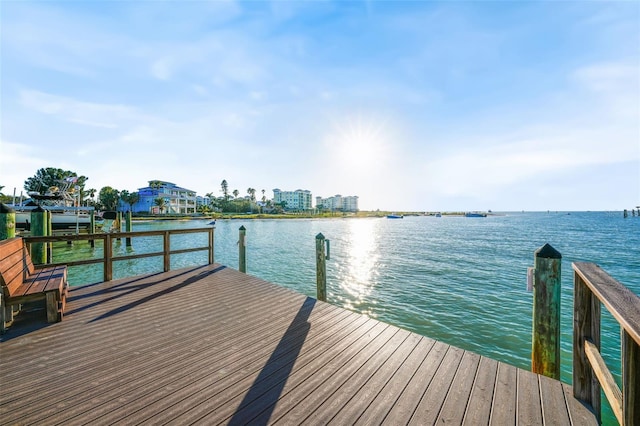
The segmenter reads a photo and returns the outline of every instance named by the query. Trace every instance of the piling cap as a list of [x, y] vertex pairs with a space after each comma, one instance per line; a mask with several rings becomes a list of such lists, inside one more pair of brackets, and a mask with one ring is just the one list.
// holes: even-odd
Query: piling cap
[[318, 233], [316, 236], [316, 239], [323, 239], [325, 238], [323, 234], [322, 233]]
[[13, 213], [16, 211], [3, 203], [0, 203], [0, 213], [2, 214]]
[[534, 257], [541, 258], [557, 259], [561, 259], [562, 257], [561, 253], [560, 253], [549, 244], [547, 242], [546, 244], [538, 249], [534, 252]]
[[245, 225], [241, 225], [239, 229], [240, 231], [244, 231], [247, 229], [243, 226]]

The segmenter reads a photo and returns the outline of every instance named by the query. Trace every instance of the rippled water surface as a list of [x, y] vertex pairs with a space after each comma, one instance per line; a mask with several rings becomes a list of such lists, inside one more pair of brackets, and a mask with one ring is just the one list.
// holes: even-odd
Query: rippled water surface
[[[640, 295], [640, 217], [623, 218], [622, 212], [510, 213], [480, 218], [450, 217], [406, 217], [400, 220], [381, 218], [358, 219], [234, 220], [217, 220], [215, 234], [215, 261], [238, 268], [238, 228], [243, 224], [247, 229], [247, 272], [315, 298], [315, 236], [321, 232], [331, 243], [331, 259], [327, 261], [327, 301], [407, 329], [526, 369], [530, 368], [532, 307], [532, 294], [526, 291], [526, 268], [533, 265], [533, 252], [547, 242], [562, 253], [562, 380], [571, 383], [572, 277], [571, 261], [595, 261], [616, 279]], [[611, 368], [619, 379], [619, 326], [603, 309], [603, 352]], [[162, 267], [161, 257], [118, 262], [114, 268], [115, 277], [159, 271]], [[134, 230], [206, 227], [209, 221], [161, 221], [134, 223]], [[101, 280], [102, 267], [79, 267], [69, 272], [73, 286]], [[172, 248], [206, 245], [206, 235], [172, 236]], [[161, 250], [161, 240], [150, 238], [146, 240], [135, 239], [133, 248], [127, 249], [136, 253]], [[206, 262], [206, 254], [178, 255], [172, 262], [172, 268]], [[90, 249], [78, 246], [57, 248], [56, 258], [77, 258]], [[126, 253], [125, 243], [118, 243], [116, 253]]]

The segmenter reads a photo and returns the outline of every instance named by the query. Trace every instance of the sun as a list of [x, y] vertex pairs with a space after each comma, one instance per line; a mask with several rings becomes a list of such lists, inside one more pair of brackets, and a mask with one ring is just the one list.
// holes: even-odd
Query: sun
[[384, 161], [388, 145], [384, 121], [377, 121], [370, 118], [369, 119], [359, 116], [353, 117], [349, 117], [343, 120], [336, 128], [333, 134], [328, 140], [333, 156], [334, 164], [340, 164], [352, 171], [357, 172], [363, 172], [371, 169], [371, 167], [379, 164]]

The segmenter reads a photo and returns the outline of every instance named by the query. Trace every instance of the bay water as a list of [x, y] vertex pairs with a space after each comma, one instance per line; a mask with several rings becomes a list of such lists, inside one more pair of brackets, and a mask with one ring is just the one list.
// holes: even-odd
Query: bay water
[[[218, 220], [215, 225], [215, 261], [238, 269], [238, 232], [240, 225], [246, 227], [247, 273], [313, 297], [316, 293], [315, 238], [319, 232], [330, 241], [331, 257], [327, 262], [327, 301], [331, 303], [432, 338], [526, 369], [530, 369], [532, 322], [532, 293], [526, 290], [527, 267], [533, 266], [535, 250], [548, 243], [562, 254], [561, 379], [571, 384], [572, 342], [573, 261], [595, 262], [616, 279], [640, 296], [640, 217], [623, 218], [623, 212], [519, 212], [494, 214], [484, 218], [411, 216], [400, 219], [372, 218]], [[620, 327], [603, 307], [602, 352], [616, 379], [620, 382]], [[145, 258], [114, 263], [114, 278], [162, 271], [162, 258]], [[209, 227], [210, 220], [133, 222], [133, 231]], [[161, 251], [161, 237], [134, 238], [132, 247], [126, 247], [124, 241], [114, 244], [115, 255]], [[102, 256], [100, 247], [91, 250], [85, 242], [71, 246], [56, 246], [54, 253], [56, 261]], [[102, 265], [71, 267], [68, 278], [73, 286], [101, 281]], [[173, 256], [171, 269], [207, 263], [206, 251]], [[206, 245], [206, 234], [173, 235], [171, 249]]]

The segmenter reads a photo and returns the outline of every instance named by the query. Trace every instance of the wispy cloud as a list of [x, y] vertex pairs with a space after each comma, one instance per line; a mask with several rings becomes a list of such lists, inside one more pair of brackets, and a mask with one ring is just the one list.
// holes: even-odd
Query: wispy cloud
[[133, 119], [136, 114], [135, 109], [121, 105], [109, 105], [80, 101], [67, 97], [54, 95], [33, 90], [22, 90], [20, 93], [20, 103], [25, 107], [44, 114], [55, 115], [66, 121], [88, 126], [108, 128], [116, 128], [124, 121]]

